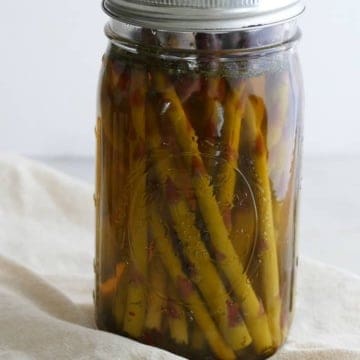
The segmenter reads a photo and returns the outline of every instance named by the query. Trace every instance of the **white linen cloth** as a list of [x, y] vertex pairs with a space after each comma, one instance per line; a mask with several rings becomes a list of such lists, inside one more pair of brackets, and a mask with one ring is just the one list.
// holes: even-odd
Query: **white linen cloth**
[[[131, 341], [121, 337], [95, 329], [92, 298], [93, 280], [94, 234], [92, 188], [82, 183], [35, 162], [14, 156], [1, 156], [0, 161], [0, 359], [105, 359], [136, 360], [181, 359], [175, 355]], [[332, 267], [301, 258], [299, 272], [296, 316], [288, 342], [274, 360], [318, 360], [347, 360], [360, 359], [360, 278]]]

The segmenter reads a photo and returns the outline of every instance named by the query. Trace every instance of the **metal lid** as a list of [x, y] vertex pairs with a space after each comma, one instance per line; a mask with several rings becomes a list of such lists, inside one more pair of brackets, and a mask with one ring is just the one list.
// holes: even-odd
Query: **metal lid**
[[264, 26], [280, 22], [287, 21], [299, 15], [303, 12], [305, 7], [302, 0], [104, 0], [103, 5], [104, 9], [111, 17], [130, 24], [154, 29], [176, 31], [227, 31], [260, 26]]

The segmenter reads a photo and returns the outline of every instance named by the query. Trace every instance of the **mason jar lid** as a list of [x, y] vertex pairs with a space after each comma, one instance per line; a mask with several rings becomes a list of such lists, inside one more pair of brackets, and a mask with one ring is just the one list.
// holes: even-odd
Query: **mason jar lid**
[[155, 29], [173, 31], [225, 31], [238, 30], [244, 28], [265, 26], [281, 22], [288, 21], [298, 16], [303, 12], [305, 7], [302, 0], [103, 0], [103, 9], [112, 17], [129, 24]]

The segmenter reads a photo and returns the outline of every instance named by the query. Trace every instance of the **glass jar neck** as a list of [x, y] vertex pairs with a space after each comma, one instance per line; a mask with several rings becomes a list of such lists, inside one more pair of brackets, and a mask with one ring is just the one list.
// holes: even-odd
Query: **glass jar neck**
[[214, 52], [215, 51], [242, 51], [247, 52], [277, 48], [295, 42], [300, 38], [301, 34], [295, 19], [289, 21], [266, 26], [246, 28], [237, 31], [219, 32], [173, 32], [162, 30], [145, 28], [138, 26], [128, 24], [115, 19], [111, 19], [106, 26], [105, 33], [109, 39], [120, 42], [123, 46], [127, 44], [132, 47], [137, 45], [140, 46], [160, 48], [164, 51], [187, 51], [191, 52], [206, 51]]

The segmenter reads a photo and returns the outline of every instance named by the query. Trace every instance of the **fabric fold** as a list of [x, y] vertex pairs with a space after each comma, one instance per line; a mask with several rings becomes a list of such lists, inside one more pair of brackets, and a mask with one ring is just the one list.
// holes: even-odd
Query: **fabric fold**
[[[0, 359], [60, 359], [99, 359], [144, 360], [181, 359], [176, 356], [164, 351], [137, 343], [123, 337], [97, 330], [94, 321], [94, 309], [92, 300], [93, 280], [94, 237], [92, 187], [32, 161], [15, 156], [0, 156]], [[301, 259], [299, 273], [295, 318], [288, 342], [274, 359], [279, 360], [360, 360], [360, 277], [332, 267], [306, 259]]]

